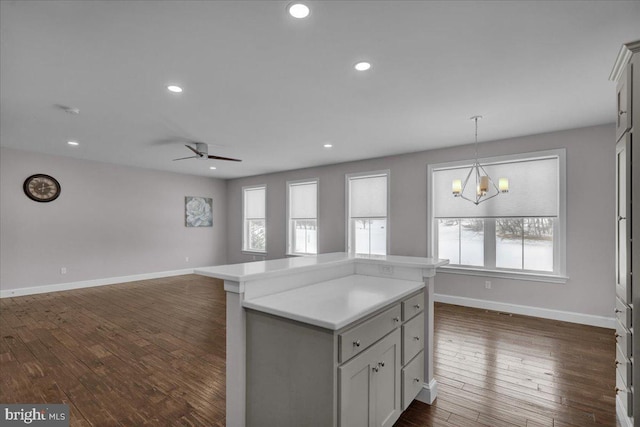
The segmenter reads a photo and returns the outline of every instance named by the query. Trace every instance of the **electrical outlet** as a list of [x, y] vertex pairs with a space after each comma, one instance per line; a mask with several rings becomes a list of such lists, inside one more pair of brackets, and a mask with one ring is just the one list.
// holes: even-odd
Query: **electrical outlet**
[[381, 274], [386, 275], [393, 275], [394, 273], [394, 267], [391, 265], [379, 265], [379, 270]]
[[60, 270], [60, 274], [67, 274], [67, 268], [65, 267], [61, 267]]
[[491, 281], [485, 281], [485, 289], [491, 289], [492, 285]]
[[185, 262], [189, 262], [189, 257], [187, 257], [189, 256], [185, 257]]

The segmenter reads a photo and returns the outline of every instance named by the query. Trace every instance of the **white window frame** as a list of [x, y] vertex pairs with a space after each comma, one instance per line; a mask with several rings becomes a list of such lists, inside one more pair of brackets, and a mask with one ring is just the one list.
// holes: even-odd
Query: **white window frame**
[[[448, 265], [439, 268], [440, 272], [476, 276], [514, 279], [555, 283], [566, 283], [568, 279], [566, 272], [566, 250], [567, 246], [566, 233], [567, 228], [566, 215], [566, 149], [556, 149], [491, 157], [479, 159], [481, 164], [504, 163], [547, 157], [558, 157], [558, 216], [554, 224], [554, 272], [550, 273], [526, 270], [520, 271], [516, 270], [470, 266]], [[428, 232], [427, 247], [427, 257], [437, 257], [438, 228], [435, 223], [434, 218], [433, 196], [434, 192], [433, 183], [433, 173], [437, 170], [466, 166], [470, 167], [473, 160], [465, 160], [427, 165], [427, 228]], [[489, 221], [485, 220], [484, 238], [485, 256], [485, 265], [487, 265], [487, 255], [489, 255], [489, 264], [495, 266], [495, 219]]]
[[[318, 216], [319, 204], [319, 178], [313, 178], [312, 179], [308, 179], [289, 181], [286, 182], [286, 240], [287, 248], [286, 255], [291, 256], [295, 256], [316, 255], [319, 251], [319, 241], [320, 237]], [[306, 184], [316, 184], [316, 216], [315, 214], [317, 239], [316, 244], [316, 253], [308, 252], [295, 252], [293, 251], [291, 227], [290, 194], [291, 187], [297, 185], [303, 185]]]
[[386, 202], [387, 206], [386, 227], [386, 255], [389, 255], [390, 237], [390, 169], [384, 170], [364, 172], [345, 174], [345, 206], [346, 230], [345, 243], [346, 253], [355, 254], [355, 246], [352, 242], [351, 218], [350, 193], [350, 180], [354, 178], [362, 178], [369, 177], [386, 176], [387, 180], [387, 198]]
[[[267, 196], [266, 198], [267, 191], [267, 184], [258, 184], [260, 185], [242, 186], [242, 247], [241, 252], [247, 254], [253, 254], [266, 255], [267, 251], [268, 240], [267, 219]], [[265, 249], [261, 251], [261, 250], [250, 249], [245, 246], [247, 242], [247, 237], [246, 233], [247, 231], [245, 213], [245, 192], [248, 190], [254, 190], [257, 189], [264, 189], [265, 193], [265, 199], [264, 203], [265, 217], [264, 219], [265, 223]]]

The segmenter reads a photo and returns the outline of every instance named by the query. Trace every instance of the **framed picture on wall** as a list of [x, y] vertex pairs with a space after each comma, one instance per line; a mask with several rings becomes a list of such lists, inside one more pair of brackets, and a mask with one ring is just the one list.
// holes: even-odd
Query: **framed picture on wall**
[[185, 196], [185, 227], [212, 227], [213, 223], [212, 218], [212, 198]]

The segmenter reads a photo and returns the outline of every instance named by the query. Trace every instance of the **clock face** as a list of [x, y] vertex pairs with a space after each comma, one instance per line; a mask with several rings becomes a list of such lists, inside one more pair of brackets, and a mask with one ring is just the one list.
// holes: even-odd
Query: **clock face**
[[35, 174], [26, 179], [23, 185], [24, 193], [31, 199], [38, 202], [49, 202], [55, 200], [60, 195], [61, 187], [58, 181], [54, 178], [48, 175], [42, 174]]

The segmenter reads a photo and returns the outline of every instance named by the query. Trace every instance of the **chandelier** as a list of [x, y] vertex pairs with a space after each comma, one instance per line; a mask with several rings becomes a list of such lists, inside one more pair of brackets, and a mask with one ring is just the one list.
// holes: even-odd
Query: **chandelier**
[[452, 183], [452, 192], [454, 197], [459, 197], [477, 205], [494, 197], [502, 193], [507, 193], [509, 190], [509, 183], [507, 178], [499, 178], [497, 186], [480, 163], [478, 159], [478, 121], [483, 116], [473, 116], [470, 119], [475, 121], [475, 160], [463, 182], [461, 179], [454, 179]]

